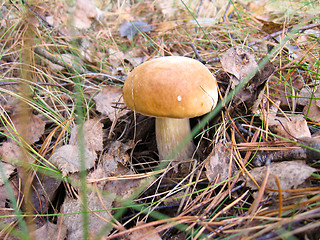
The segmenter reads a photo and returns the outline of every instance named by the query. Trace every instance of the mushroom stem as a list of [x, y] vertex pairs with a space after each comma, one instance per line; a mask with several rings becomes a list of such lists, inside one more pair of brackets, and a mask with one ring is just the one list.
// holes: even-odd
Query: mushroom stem
[[[189, 120], [188, 118], [183, 119], [169, 118], [156, 118], [156, 134], [157, 146], [159, 154], [161, 160], [166, 159], [175, 149], [191, 132]], [[190, 140], [173, 158], [174, 161], [179, 162], [190, 159], [195, 149], [194, 145]], [[175, 171], [177, 171], [177, 167], [175, 167]]]

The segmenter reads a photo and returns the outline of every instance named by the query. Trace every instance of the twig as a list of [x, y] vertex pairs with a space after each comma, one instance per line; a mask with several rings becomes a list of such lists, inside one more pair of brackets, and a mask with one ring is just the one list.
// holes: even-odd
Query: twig
[[197, 59], [198, 60], [202, 63], [204, 63], [205, 65], [206, 61], [204, 60], [203, 60], [194, 44], [192, 43], [190, 44], [192, 48]]
[[49, 52], [41, 48], [37, 47], [35, 47], [34, 52], [47, 59], [53, 63], [66, 68], [74, 72], [75, 72], [75, 70], [72, 65], [68, 64], [67, 62], [63, 61], [55, 56]]
[[[47, 20], [38, 13], [26, 0], [22, 0], [22, 3], [26, 5], [31, 12], [39, 19], [41, 20], [44, 26], [51, 30], [54, 30], [54, 26], [52, 26], [49, 22], [48, 24]], [[57, 33], [61, 36], [66, 36], [58, 30]]]
[[[274, 38], [282, 34], [283, 34], [284, 31], [282, 30], [275, 32], [267, 36], [263, 37], [263, 38], [249, 43], [248, 46], [251, 46], [261, 42], [267, 40]], [[320, 23], [313, 23], [315, 24], [311, 24], [304, 26], [303, 25], [300, 29], [300, 31], [302, 31], [313, 28], [320, 26]], [[287, 28], [286, 27], [285, 32], [286, 32], [290, 31], [293, 27], [292, 26]]]

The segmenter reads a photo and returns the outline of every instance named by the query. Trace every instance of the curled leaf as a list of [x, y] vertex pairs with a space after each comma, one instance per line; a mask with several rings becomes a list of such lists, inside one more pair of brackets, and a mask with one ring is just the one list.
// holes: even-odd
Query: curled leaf
[[[79, 149], [77, 145], [65, 145], [61, 147], [55, 150], [55, 151], [50, 158], [49, 161], [57, 167], [62, 173], [65, 177], [68, 173], [74, 173], [80, 171], [81, 165], [81, 157]], [[95, 152], [86, 148], [84, 152], [84, 160], [86, 165], [86, 169], [92, 168], [94, 166], [95, 160], [97, 156]]]
[[142, 21], [131, 21], [129, 22], [125, 22], [121, 25], [119, 29], [121, 37], [125, 37], [124, 36], [131, 40], [132, 40], [135, 35], [139, 32], [144, 32], [151, 31], [153, 27], [146, 22]]

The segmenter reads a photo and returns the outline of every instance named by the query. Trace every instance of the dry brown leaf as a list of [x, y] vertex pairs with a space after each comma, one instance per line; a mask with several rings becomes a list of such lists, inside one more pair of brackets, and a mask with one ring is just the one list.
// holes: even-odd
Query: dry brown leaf
[[310, 101], [310, 99], [312, 96], [312, 89], [305, 87], [303, 88], [302, 88], [298, 94], [299, 98], [297, 98], [297, 104], [302, 106], [306, 106]]
[[[103, 124], [97, 119], [91, 119], [84, 122], [83, 128], [84, 136], [85, 146], [94, 151], [102, 151], [103, 149]], [[71, 129], [70, 144], [74, 145], [78, 145], [77, 144], [78, 126], [76, 126]]]
[[[135, 179], [135, 172], [126, 167], [121, 164], [122, 163], [117, 162], [114, 171], [110, 171], [103, 163], [98, 165], [88, 176], [88, 182], [94, 182], [98, 184], [97, 186], [102, 189], [106, 191], [124, 199], [128, 199], [140, 185], [143, 179]], [[113, 180], [107, 180], [108, 177], [113, 177]], [[118, 176], [129, 176], [126, 178], [121, 178]], [[119, 177], [119, 179], [116, 178]]]
[[[0, 162], [0, 166], [5, 175], [7, 179], [13, 174], [16, 167], [15, 167], [8, 163], [2, 162]], [[2, 175], [0, 175], [0, 185], [1, 187], [4, 183], [5, 179], [2, 178]]]
[[231, 172], [229, 172], [230, 166], [230, 149], [225, 146], [222, 142], [219, 142], [205, 161], [206, 173], [206, 175], [210, 182], [214, 181], [218, 176], [218, 181], [223, 181], [233, 176], [234, 170], [234, 165], [231, 165]]
[[96, 103], [96, 109], [101, 113], [107, 116], [113, 122], [115, 119], [125, 115], [128, 111], [129, 110], [119, 109], [124, 106], [124, 103], [122, 99], [122, 90], [119, 86], [108, 85], [93, 98]]
[[232, 86], [233, 88], [237, 85], [251, 72], [258, 67], [258, 66], [255, 60], [254, 55], [247, 50], [239, 47], [233, 47], [229, 49], [222, 55], [221, 59], [221, 63], [224, 70], [225, 71], [234, 75], [237, 79], [233, 78], [232, 79], [233, 83]]
[[114, 67], [112, 73], [116, 75], [119, 70], [122, 70], [123, 74], [127, 74], [126, 73], [123, 69], [119, 68], [124, 66], [124, 62], [125, 62], [132, 65], [133, 66], [137, 66], [145, 62], [148, 57], [144, 55], [146, 54], [139, 48], [135, 48], [125, 53], [121, 51], [117, 50], [112, 49], [114, 48], [109, 48], [108, 51], [109, 55], [108, 60], [110, 64]]
[[[63, 176], [65, 176], [69, 173], [74, 173], [80, 171], [81, 161], [78, 145], [65, 145], [58, 148], [57, 148], [49, 159], [49, 161], [53, 164], [62, 172]], [[84, 152], [84, 158], [86, 166], [86, 169], [92, 168], [94, 166], [95, 160], [97, 157], [95, 151], [90, 150], [86, 148]]]
[[129, 239], [132, 240], [160, 240], [162, 239], [159, 235], [155, 228], [153, 226], [143, 227], [144, 222], [138, 222], [137, 225], [138, 226], [142, 227], [135, 231], [130, 234], [129, 235]]
[[[66, 238], [67, 234], [67, 227], [63, 224], [54, 224], [48, 221], [48, 222], [43, 225], [43, 226], [36, 230], [32, 233], [31, 234], [36, 236], [36, 240], [45, 240], [43, 239], [50, 240], [62, 240]], [[58, 234], [59, 232], [59, 236]]]
[[108, 51], [109, 53], [108, 62], [114, 67], [122, 66], [123, 64], [123, 60], [124, 62], [125, 55], [122, 51], [118, 50], [117, 51], [112, 48], [109, 48]]
[[74, 26], [80, 29], [85, 29], [90, 28], [94, 18], [95, 20], [98, 16], [98, 11], [92, 0], [77, 0], [74, 4], [75, 7], [73, 9], [69, 9], [70, 13], [70, 18], [71, 16], [73, 26]]
[[[89, 215], [89, 225], [88, 227], [90, 235], [94, 236], [100, 232], [109, 222], [111, 218], [111, 214], [104, 210], [112, 208], [113, 200], [98, 194], [94, 192], [88, 192], [87, 195], [88, 211], [97, 211], [88, 213]], [[68, 240], [74, 240], [83, 239], [83, 217], [81, 213], [83, 210], [83, 205], [81, 199], [74, 199], [67, 197], [62, 206], [62, 211], [67, 215], [64, 215], [63, 220], [64, 225], [68, 228]], [[109, 231], [108, 230], [105, 234], [106, 237], [108, 235]], [[73, 214], [77, 212], [79, 214]], [[105, 211], [100, 211], [98, 210], [103, 210]]]
[[124, 165], [127, 165], [129, 160], [129, 156], [127, 152], [129, 149], [133, 148], [134, 144], [133, 141], [128, 141], [127, 143], [123, 143], [119, 141], [113, 141], [108, 144], [107, 148], [108, 150], [106, 155], [105, 153], [105, 157], [104, 164], [106, 164], [107, 165], [110, 160], [111, 162], [111, 158], [113, 158], [112, 161], [117, 162], [119, 162]]
[[17, 161], [21, 161], [23, 155], [21, 147], [14, 142], [4, 142], [3, 142], [1, 147], [0, 145], [0, 155], [1, 159], [5, 161], [10, 163], [14, 163]]
[[[317, 98], [320, 98], [320, 88], [316, 88], [316, 89], [313, 96], [309, 96], [313, 98], [314, 99], [308, 100], [309, 104], [306, 105], [303, 110], [304, 115], [309, 116], [307, 117], [313, 120], [320, 121], [320, 100]], [[312, 93], [312, 89], [310, 92]]]
[[[37, 142], [43, 134], [45, 129], [45, 123], [39, 116], [34, 114], [30, 114], [28, 120], [26, 120], [26, 118], [21, 119], [18, 115], [14, 115], [11, 119], [16, 130], [19, 135], [23, 131], [26, 126], [26, 122], [28, 124], [25, 135], [27, 136], [26, 142], [30, 144]], [[11, 129], [8, 127], [7, 125], [8, 129]]]
[[309, 128], [305, 119], [303, 116], [295, 115], [294, 115], [287, 118], [275, 116], [273, 119], [269, 119], [269, 125], [270, 129], [280, 136], [284, 137], [284, 138], [296, 140], [297, 139], [306, 137], [310, 138], [311, 134]]
[[[283, 162], [275, 163], [271, 163], [270, 168], [270, 173], [269, 178], [267, 182], [266, 188], [278, 190], [278, 185], [277, 185], [275, 176], [278, 176], [282, 190], [288, 190], [297, 188], [300, 185], [314, 172], [318, 170], [309, 166], [303, 161], [285, 161]], [[266, 166], [258, 167], [251, 170], [250, 173], [251, 175], [260, 186], [265, 176], [266, 170]], [[247, 184], [252, 190], [257, 190], [258, 188], [247, 175], [246, 178]], [[278, 191], [265, 191], [272, 195], [278, 195]], [[283, 192], [285, 197], [289, 196], [289, 194]]]
[[[105, 184], [104, 189], [108, 192], [115, 194], [119, 197], [124, 198], [122, 199], [127, 199], [131, 197], [144, 179], [141, 179], [129, 178], [127, 179], [121, 179], [117, 180], [109, 181]], [[122, 164], [118, 164], [118, 166], [116, 170], [117, 175], [131, 175], [134, 177], [135, 173], [131, 170], [126, 167], [121, 165]]]

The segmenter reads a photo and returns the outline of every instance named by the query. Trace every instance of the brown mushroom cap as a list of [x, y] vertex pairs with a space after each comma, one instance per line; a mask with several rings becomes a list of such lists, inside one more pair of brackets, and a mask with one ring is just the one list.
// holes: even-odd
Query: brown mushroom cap
[[187, 57], [171, 56], [169, 57], [163, 57], [146, 62], [135, 68], [128, 76], [124, 84], [123, 93], [124, 100], [128, 108], [143, 114], [158, 117], [181, 118], [189, 118], [199, 116], [208, 113], [216, 106], [218, 98], [217, 89], [217, 83], [215, 78], [203, 64], [196, 60]]

